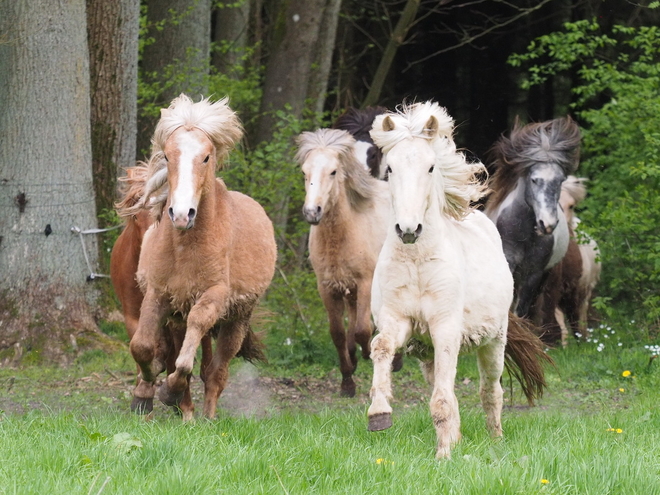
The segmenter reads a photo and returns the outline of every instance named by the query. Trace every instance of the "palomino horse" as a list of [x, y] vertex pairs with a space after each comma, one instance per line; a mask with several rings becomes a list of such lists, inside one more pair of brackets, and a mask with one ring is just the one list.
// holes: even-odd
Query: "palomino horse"
[[[321, 129], [314, 132], [303, 132], [298, 139], [299, 149], [297, 157], [305, 176], [306, 196], [302, 214], [311, 225], [309, 241], [310, 260], [317, 277], [317, 286], [328, 315], [332, 340], [338, 352], [342, 376], [341, 395], [354, 397], [356, 386], [352, 376], [357, 365], [356, 342], [361, 345], [363, 358], [369, 359], [369, 344], [372, 334], [370, 302], [372, 277], [378, 254], [384, 241], [389, 207], [387, 184], [372, 177], [357, 159], [354, 150], [355, 139], [347, 132], [333, 129]], [[348, 309], [348, 331], [344, 329], [344, 308]]]
[[[586, 189], [585, 185], [586, 179], [569, 176], [563, 184], [559, 202], [563, 209], [568, 223], [574, 234], [580, 256], [581, 263], [578, 280], [575, 284], [575, 290], [565, 295], [573, 300], [573, 304], [577, 309], [577, 317], [568, 320], [574, 334], [578, 333], [583, 336], [587, 337], [588, 311], [593, 291], [600, 278], [601, 269], [600, 252], [596, 241], [583, 231], [576, 235], [580, 221], [576, 215], [574, 209], [586, 196]], [[564, 341], [564, 334], [568, 332], [564, 323], [563, 315], [557, 315], [562, 331], [562, 341]]]
[[[111, 253], [110, 266], [110, 275], [114, 290], [121, 304], [126, 328], [130, 340], [137, 330], [143, 295], [136, 281], [136, 275], [143, 237], [153, 220], [148, 211], [142, 210], [126, 219], [124, 228], [114, 245]], [[138, 166], [127, 169], [127, 176], [119, 179], [127, 184], [121, 201], [117, 205], [119, 209], [134, 205], [140, 198], [135, 196], [142, 190], [144, 176], [139, 178], [139, 174], [146, 174], [147, 170], [146, 166]], [[206, 368], [210, 361], [212, 353], [211, 336], [205, 336], [202, 342], [202, 353], [201, 376], [204, 381]], [[194, 407], [188, 386], [178, 407], [184, 418], [192, 418]], [[167, 371], [174, 371], [174, 364], [178, 351], [173, 342], [168, 342], [167, 361]], [[174, 321], [168, 321], [168, 331], [170, 335], [180, 335], [182, 329], [174, 327]]]
[[493, 159], [492, 167], [493, 173], [491, 187], [493, 192], [487, 200], [485, 212], [495, 224], [502, 238], [504, 252], [514, 279], [515, 302], [513, 308], [518, 316], [527, 316], [531, 306], [541, 291], [543, 280], [548, 270], [561, 261], [567, 250], [569, 242], [569, 231], [565, 217], [558, 203], [562, 183], [568, 174], [574, 171], [578, 165], [580, 138], [579, 126], [567, 116], [542, 123], [534, 123], [523, 126], [516, 124], [509, 138], [503, 136], [496, 142], [491, 151]]
[[460, 439], [460, 418], [454, 387], [458, 355], [461, 349], [476, 348], [480, 377], [480, 394], [489, 430], [494, 437], [502, 436], [501, 415], [503, 392], [500, 381], [505, 362], [505, 349], [520, 368], [518, 376], [526, 376], [531, 387], [525, 389], [529, 400], [542, 392], [544, 384], [541, 360], [546, 359], [540, 340], [509, 311], [513, 296], [513, 282], [496, 228], [484, 214], [473, 209], [471, 203], [481, 199], [484, 189], [474, 177], [484, 169], [481, 163], [468, 163], [462, 153], [457, 152], [453, 139], [453, 119], [436, 103], [427, 102], [404, 107], [397, 113], [389, 113], [376, 119], [372, 133], [375, 142], [385, 153], [392, 206], [386, 240], [377, 262], [372, 289], [372, 312], [380, 333], [372, 341], [372, 358], [374, 366], [372, 401], [368, 411], [370, 431], [391, 427], [391, 363], [395, 352], [413, 339], [408, 351], [420, 358], [425, 376], [433, 388], [430, 409], [437, 436], [437, 458], [449, 457], [451, 446]]
[[354, 146], [356, 155], [358, 159], [370, 172], [373, 177], [382, 178], [381, 169], [382, 152], [374, 143], [369, 133], [372, 127], [373, 122], [376, 116], [384, 113], [388, 110], [384, 107], [376, 106], [363, 109], [351, 108], [347, 109], [333, 124], [333, 128], [347, 131], [354, 137], [356, 141]]
[[215, 355], [206, 368], [204, 415], [209, 418], [215, 417], [218, 397], [226, 385], [230, 360], [237, 355], [250, 359], [263, 358], [262, 349], [250, 326], [251, 315], [260, 297], [268, 287], [274, 273], [276, 249], [272, 224], [261, 206], [252, 199], [240, 193], [228, 190], [215, 173], [229, 151], [242, 136], [240, 123], [225, 99], [212, 103], [205, 99], [195, 104], [184, 94], [173, 100], [168, 109], [163, 109], [153, 137], [153, 147], [141, 199], [133, 206], [119, 211], [125, 217], [149, 207], [159, 219], [165, 210], [169, 218], [158, 221], [145, 233], [136, 277], [144, 295], [137, 329], [130, 343], [130, 350], [141, 371], [141, 380], [135, 390], [133, 408], [138, 411], [148, 410], [153, 399], [155, 378], [167, 367], [169, 339], [177, 340], [178, 335], [169, 335], [163, 324], [169, 317], [185, 326], [174, 367], [159, 389], [159, 399], [167, 405], [179, 405], [189, 382], [196, 353], [202, 339], [211, 331], [217, 339]]

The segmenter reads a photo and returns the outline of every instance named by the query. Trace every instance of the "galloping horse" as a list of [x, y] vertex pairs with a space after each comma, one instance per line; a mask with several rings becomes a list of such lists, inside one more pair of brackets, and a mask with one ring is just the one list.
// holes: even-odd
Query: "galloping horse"
[[[387, 184], [372, 177], [357, 159], [354, 150], [355, 140], [348, 132], [334, 129], [321, 129], [314, 132], [304, 132], [298, 137], [299, 150], [296, 156], [304, 171], [306, 195], [302, 214], [311, 225], [309, 241], [310, 260], [317, 277], [317, 286], [328, 315], [332, 340], [338, 352], [342, 376], [341, 395], [354, 397], [356, 387], [352, 376], [357, 365], [356, 342], [361, 345], [363, 358], [369, 359], [369, 344], [372, 334], [370, 302], [372, 278], [378, 254], [384, 241], [389, 204]], [[344, 329], [344, 308], [348, 310], [348, 331]]]
[[[572, 230], [579, 251], [581, 264], [579, 275], [574, 292], [565, 294], [564, 297], [571, 298], [577, 310], [576, 318], [568, 320], [574, 334], [578, 331], [582, 336], [587, 337], [588, 311], [593, 291], [599, 280], [601, 271], [600, 252], [596, 241], [587, 234], [583, 232], [576, 234], [580, 221], [576, 215], [574, 209], [586, 196], [586, 179], [569, 176], [563, 184], [559, 201], [564, 211], [569, 226]], [[561, 332], [565, 332], [564, 326]]]
[[519, 374], [529, 386], [524, 389], [530, 401], [542, 392], [544, 384], [541, 360], [547, 359], [538, 338], [509, 311], [513, 296], [513, 282], [496, 228], [486, 216], [473, 208], [472, 203], [481, 198], [485, 188], [474, 179], [483, 169], [482, 163], [468, 163], [453, 141], [453, 119], [437, 103], [427, 102], [404, 107], [398, 112], [379, 116], [374, 123], [372, 137], [385, 154], [392, 207], [386, 240], [377, 262], [372, 289], [372, 312], [380, 333], [372, 340], [373, 382], [371, 392], [372, 402], [368, 411], [370, 431], [391, 427], [391, 365], [394, 353], [413, 339], [408, 351], [420, 358], [425, 376], [433, 388], [430, 409], [437, 436], [437, 458], [449, 457], [451, 446], [460, 439], [460, 418], [454, 387], [458, 355], [461, 349], [476, 348], [480, 377], [480, 394], [489, 430], [494, 437], [502, 436], [501, 417], [503, 394], [500, 379], [505, 363], [505, 348], [510, 360], [520, 367]]
[[[130, 350], [141, 371], [141, 380], [134, 392], [133, 409], [141, 412], [151, 410], [156, 378], [167, 366], [169, 340], [180, 337], [169, 333], [163, 323], [170, 318], [185, 328], [174, 365], [159, 390], [159, 399], [167, 405], [179, 405], [189, 382], [196, 352], [202, 340], [210, 331], [217, 339], [215, 355], [206, 368], [204, 415], [209, 418], [215, 417], [218, 397], [226, 385], [230, 360], [237, 355], [250, 359], [263, 359], [262, 347], [251, 330], [250, 318], [259, 299], [269, 285], [274, 273], [276, 249], [272, 224], [261, 206], [252, 199], [238, 192], [228, 191], [223, 181], [214, 176], [229, 151], [242, 136], [242, 129], [226, 98], [212, 104], [207, 98], [195, 104], [188, 96], [182, 95], [172, 101], [169, 109], [163, 109], [153, 137], [153, 147], [141, 198], [135, 205], [120, 210], [121, 216], [131, 216], [145, 208], [151, 209], [159, 220], [145, 233], [136, 277], [144, 295], [137, 329], [130, 343]], [[170, 219], [161, 219], [164, 211]]]
[[[113, 287], [122, 307], [122, 311], [129, 340], [133, 338], [138, 326], [141, 305], [143, 300], [143, 295], [137, 283], [136, 277], [143, 236], [154, 221], [147, 210], [142, 210], [126, 218], [124, 229], [117, 239], [112, 249], [110, 263], [110, 276]], [[148, 171], [146, 166], [137, 166], [128, 169], [125, 177], [119, 179], [126, 184], [121, 201], [117, 204], [117, 208], [122, 209], [133, 205], [140, 200], [139, 196], [142, 192], [144, 179]], [[202, 340], [202, 353], [201, 376], [205, 381], [205, 371], [210, 361], [212, 353], [211, 337], [207, 335]], [[188, 386], [178, 407], [184, 419], [192, 419], [194, 411], [194, 407]], [[175, 343], [181, 341], [180, 337], [174, 341], [168, 341], [167, 356], [167, 371], [174, 371], [174, 361], [178, 353]], [[178, 328], [174, 325], [175, 321], [171, 320], [167, 322], [169, 335], [179, 335], [185, 331], [185, 326]]]
[[491, 185], [493, 192], [487, 201], [485, 212], [495, 224], [502, 238], [504, 252], [514, 279], [515, 300], [513, 308], [518, 316], [527, 316], [531, 306], [541, 291], [542, 284], [547, 271], [561, 261], [567, 250], [569, 242], [569, 229], [564, 215], [558, 203], [562, 183], [568, 174], [573, 173], [578, 166], [580, 138], [579, 128], [574, 121], [567, 117], [521, 126], [516, 122], [509, 138], [502, 136], [491, 149], [494, 173]]
[[384, 113], [388, 110], [384, 107], [376, 106], [363, 109], [351, 108], [347, 109], [333, 124], [333, 128], [347, 131], [354, 137], [356, 141], [354, 146], [356, 155], [358, 159], [370, 172], [373, 177], [379, 178], [383, 178], [380, 170], [382, 157], [382, 152], [374, 143], [369, 133], [372, 127], [373, 122], [376, 116]]

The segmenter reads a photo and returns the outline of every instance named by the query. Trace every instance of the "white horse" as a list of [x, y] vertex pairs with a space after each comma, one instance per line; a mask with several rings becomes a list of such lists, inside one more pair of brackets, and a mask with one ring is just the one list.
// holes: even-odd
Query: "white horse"
[[[426, 102], [403, 107], [398, 113], [389, 113], [376, 118], [371, 134], [375, 142], [385, 153], [392, 207], [386, 240], [377, 262], [372, 290], [372, 313], [380, 333], [373, 339], [371, 348], [374, 371], [371, 393], [372, 402], [368, 411], [370, 431], [381, 430], [391, 426], [391, 362], [396, 351], [413, 339], [407, 350], [420, 358], [425, 376], [433, 388], [430, 409], [437, 436], [437, 458], [450, 457], [450, 447], [460, 439], [460, 419], [454, 384], [458, 356], [461, 348], [476, 348], [480, 377], [480, 394], [488, 428], [494, 437], [502, 436], [501, 415], [503, 395], [500, 379], [504, 367], [508, 325], [520, 333], [510, 345], [533, 345], [526, 350], [542, 354], [540, 341], [514, 317], [511, 326], [509, 310], [513, 297], [513, 281], [496, 227], [484, 214], [471, 208], [471, 203], [483, 197], [484, 189], [474, 177], [485, 169], [481, 163], [467, 163], [463, 154], [458, 152], [452, 138], [453, 120], [438, 103]], [[532, 373], [539, 373], [539, 355], [526, 364], [537, 367]], [[534, 385], [542, 391], [542, 367], [539, 382]], [[529, 376], [528, 369], [520, 369], [522, 376]]]

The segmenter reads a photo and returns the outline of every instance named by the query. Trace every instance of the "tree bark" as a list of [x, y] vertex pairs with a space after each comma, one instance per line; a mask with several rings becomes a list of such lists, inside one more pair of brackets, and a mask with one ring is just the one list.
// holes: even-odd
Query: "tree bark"
[[212, 54], [212, 64], [218, 71], [233, 77], [238, 78], [235, 68], [245, 66], [244, 55], [249, 43], [249, 30], [251, 10], [251, 0], [241, 0], [237, 3], [227, 2], [219, 2], [213, 11], [214, 23], [213, 41], [217, 45]]
[[87, 0], [88, 39], [90, 55], [90, 75], [92, 150], [94, 183], [97, 211], [112, 210], [116, 197], [117, 176], [123, 175], [123, 168], [134, 165], [135, 157], [137, 118], [137, 71], [140, 0]]
[[313, 64], [317, 62], [314, 58], [322, 20], [327, 0], [291, 0], [282, 6], [275, 26], [284, 26], [284, 30], [276, 28], [271, 44], [272, 50], [268, 60], [264, 85], [261, 109], [256, 138], [257, 143], [270, 139], [277, 120], [274, 113], [289, 106], [293, 115], [298, 117], [302, 115], [308, 93], [309, 83]]
[[[65, 349], [71, 335], [96, 328], [92, 308], [97, 295], [93, 285], [85, 281], [89, 274], [80, 239], [70, 231], [73, 226], [85, 229], [96, 227], [95, 204], [91, 164], [89, 82], [89, 61], [86, 33], [85, 0], [73, 0], [65, 2], [0, 0], [0, 33], [4, 34], [0, 50], [0, 234], [0, 362], [9, 357], [12, 346], [16, 351], [34, 349], [50, 360], [67, 361]], [[93, 269], [97, 260], [96, 240], [92, 237], [87, 239], [87, 255]]]
[[420, 5], [420, 0], [408, 0], [386, 47], [373, 79], [368, 93], [362, 104], [362, 108], [375, 105], [379, 102], [382, 89], [395, 57], [397, 50], [403, 43], [410, 27], [414, 21]]
[[160, 116], [158, 109], [169, 106], [170, 101], [183, 92], [196, 100], [208, 92], [208, 81], [211, 31], [211, 0], [147, 0], [148, 41], [145, 45], [142, 58], [142, 82], [151, 86], [146, 103], [156, 107], [155, 111], [146, 113], [141, 108], [138, 118], [138, 158], [148, 154], [150, 147], [150, 141], [156, 122]]

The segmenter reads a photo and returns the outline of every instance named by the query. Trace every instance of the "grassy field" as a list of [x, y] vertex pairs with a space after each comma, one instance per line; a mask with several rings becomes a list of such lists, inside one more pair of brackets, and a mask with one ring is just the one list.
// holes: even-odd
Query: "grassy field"
[[613, 332], [606, 340], [604, 327], [597, 342], [570, 345], [568, 349], [550, 351], [558, 367], [548, 371], [549, 390], [536, 408], [526, 407], [514, 386], [512, 398], [507, 378], [507, 405], [503, 414], [504, 440], [492, 441], [487, 434], [476, 390], [478, 377], [473, 356], [462, 357], [458, 371], [457, 390], [461, 411], [463, 439], [447, 462], [434, 460], [435, 436], [428, 411], [428, 393], [414, 362], [409, 359], [395, 383], [394, 426], [385, 432], [369, 433], [365, 428], [371, 365], [362, 362], [358, 374], [358, 398], [341, 400], [337, 395], [339, 378], [335, 368], [311, 366], [292, 370], [274, 366], [260, 366], [247, 373], [239, 362], [233, 369], [234, 391], [227, 389], [228, 396], [242, 394], [249, 407], [237, 410], [222, 397], [217, 421], [196, 420], [193, 424], [182, 424], [176, 415], [160, 405], [150, 422], [127, 411], [135, 368], [126, 351], [110, 355], [94, 352], [79, 357], [76, 365], [65, 370], [36, 367], [0, 370], [0, 494], [280, 494], [400, 494], [510, 494], [660, 494], [660, 363], [649, 360], [651, 353], [640, 344], [618, 343]]

